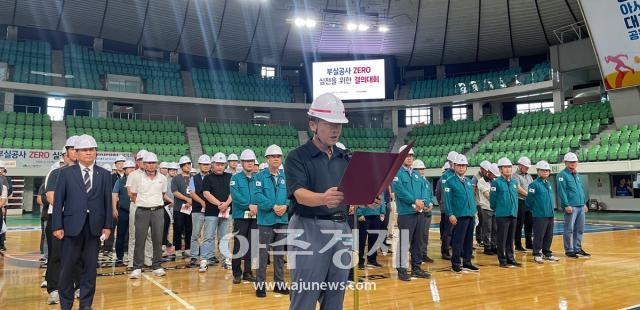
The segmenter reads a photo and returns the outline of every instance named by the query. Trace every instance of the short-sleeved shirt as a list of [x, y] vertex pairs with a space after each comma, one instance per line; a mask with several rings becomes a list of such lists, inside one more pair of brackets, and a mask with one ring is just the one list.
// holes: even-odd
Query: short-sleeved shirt
[[[167, 187], [165, 190], [167, 197], [172, 201], [174, 201], [174, 195], [172, 190], [171, 189], [171, 183], [174, 177], [167, 176]], [[166, 205], [166, 202], [165, 203]]]
[[125, 185], [130, 191], [135, 192], [135, 185], [139, 184], [139, 179], [144, 175], [144, 171], [142, 169], [138, 169], [129, 174], [128, 178], [127, 176], [127, 181]]
[[182, 207], [186, 201], [174, 196], [173, 195], [174, 192], [178, 192], [183, 195], [188, 197], [188, 185], [192, 176], [175, 175], [177, 176], [173, 177], [170, 183], [170, 191], [172, 194], [172, 197], [174, 197], [174, 210], [179, 211]]
[[164, 205], [163, 195], [166, 191], [167, 187], [167, 178], [161, 174], [157, 173], [153, 179], [148, 176], [144, 171], [143, 174], [138, 178], [136, 182], [131, 183], [132, 192], [137, 194], [136, 203], [137, 207], [145, 207], [150, 208]]
[[[512, 174], [513, 178], [517, 180], [520, 186], [526, 191], [528, 190], [529, 186], [533, 181], [533, 179], [531, 175], [527, 173], [525, 174], [521, 174], [519, 170]], [[518, 199], [523, 200], [527, 197], [525, 196], [524, 196], [519, 193], [518, 194]]]
[[57, 180], [61, 170], [63, 167], [52, 170], [49, 174], [49, 175], [46, 179], [45, 192], [53, 192], [56, 190], [56, 186]]
[[[201, 199], [206, 200], [203, 195], [203, 193], [202, 189], [205, 176], [200, 173], [190, 178], [190, 180], [188, 188], [189, 193], [194, 193], [198, 195]], [[192, 212], [199, 213], [200, 213], [203, 207], [200, 203], [196, 202], [198, 201], [193, 200], [192, 208]]]
[[489, 198], [488, 198], [483, 194], [486, 193], [490, 193], [491, 187], [490, 181], [488, 181], [484, 178], [479, 178], [477, 183], [478, 193], [477, 197], [477, 202], [480, 207], [485, 210], [492, 210], [490, 207], [490, 203]]
[[289, 152], [285, 165], [285, 170], [287, 189], [287, 194], [291, 202], [292, 210], [296, 214], [309, 217], [316, 216], [325, 216], [341, 212], [346, 213], [347, 209], [346, 205], [342, 205], [336, 208], [331, 209], [326, 206], [309, 207], [299, 203], [294, 196], [295, 191], [302, 188], [317, 193], [323, 193], [329, 188], [338, 186], [348, 164], [348, 160], [345, 152], [339, 148], [333, 146], [333, 152], [330, 158], [313, 144], [311, 139], [305, 144]]
[[129, 211], [130, 207], [130, 197], [129, 197], [127, 189], [125, 185], [128, 177], [125, 176], [125, 177], [118, 179], [115, 184], [113, 188], [112, 193], [114, 193], [118, 194], [118, 207], [119, 209]]
[[[211, 193], [215, 198], [222, 202], [226, 201], [230, 195], [230, 183], [232, 175], [228, 173], [224, 173], [220, 175], [214, 173], [210, 173], [204, 178], [203, 185], [203, 192], [207, 191]], [[206, 203], [205, 216], [218, 216], [219, 211], [218, 207], [214, 205], [205, 198], [203, 197]]]

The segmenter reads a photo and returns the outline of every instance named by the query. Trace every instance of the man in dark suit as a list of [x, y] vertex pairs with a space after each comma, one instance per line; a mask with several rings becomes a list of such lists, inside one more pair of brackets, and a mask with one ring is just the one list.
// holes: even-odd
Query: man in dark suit
[[74, 141], [78, 159], [78, 164], [60, 171], [55, 192], [52, 220], [53, 235], [62, 241], [61, 257], [62, 265], [59, 281], [59, 289], [62, 309], [71, 309], [73, 305], [73, 283], [72, 276], [76, 265], [82, 262], [83, 266], [80, 277], [80, 309], [90, 309], [95, 291], [99, 241], [108, 238], [111, 232], [112, 215], [111, 208], [111, 176], [109, 171], [95, 165], [97, 144], [93, 137], [83, 134]]

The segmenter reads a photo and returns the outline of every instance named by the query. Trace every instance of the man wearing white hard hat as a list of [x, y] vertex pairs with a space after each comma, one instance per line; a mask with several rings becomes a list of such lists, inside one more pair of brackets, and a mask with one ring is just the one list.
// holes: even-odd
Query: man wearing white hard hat
[[517, 219], [518, 205], [518, 181], [512, 177], [512, 162], [507, 158], [500, 158], [497, 164], [500, 170], [501, 176], [497, 177], [491, 184], [490, 205], [495, 213], [497, 228], [497, 245], [499, 266], [504, 268], [518, 267], [522, 265], [515, 260], [514, 251], [514, 236]]
[[124, 165], [127, 159], [124, 156], [120, 155], [115, 159], [113, 167], [114, 167], [116, 171], [112, 176], [114, 186], [115, 182], [119, 179], [123, 177], [124, 177]]
[[[525, 201], [528, 192], [527, 190], [529, 186], [533, 181], [532, 176], [528, 173], [529, 169], [532, 165], [531, 160], [527, 157], [522, 156], [517, 160], [518, 168], [514, 174], [513, 172], [513, 178], [517, 180], [519, 184], [518, 189], [518, 214], [514, 237], [515, 245], [515, 250], [519, 252], [526, 252], [526, 249], [532, 249], [532, 235], [533, 221], [531, 212], [526, 210]], [[522, 244], [522, 230], [524, 227], [525, 247]]]
[[450, 248], [451, 250], [452, 227], [449, 221], [447, 220], [449, 215], [445, 213], [447, 208], [444, 206], [443, 189], [446, 184], [447, 180], [455, 174], [454, 166], [453, 162], [459, 154], [455, 151], [450, 151], [447, 156], [447, 159], [444, 165], [444, 170], [441, 177], [437, 183], [435, 189], [435, 194], [440, 206], [440, 221], [439, 225], [441, 244], [441, 254], [443, 259], [447, 260], [451, 260]]
[[[476, 272], [480, 269], [472, 264], [473, 236], [475, 217], [477, 211], [475, 197], [470, 180], [465, 175], [468, 165], [468, 161], [465, 155], [457, 154], [453, 161], [454, 174], [442, 183], [443, 189], [443, 198], [445, 209], [445, 213], [448, 217], [448, 221], [453, 227], [451, 242], [452, 248], [451, 262], [453, 272], [459, 273], [463, 270], [472, 272]], [[462, 257], [462, 264], [459, 262]]]
[[175, 258], [174, 254], [175, 250], [172, 243], [169, 240], [169, 229], [173, 221], [174, 195], [171, 189], [171, 185], [173, 178], [177, 175], [178, 167], [178, 163], [166, 162], [167, 174], [166, 176], [167, 180], [167, 185], [166, 192], [163, 198], [164, 200], [164, 224], [162, 244], [163, 250], [163, 256], [167, 256], [171, 260]]
[[237, 174], [238, 173], [240, 169], [238, 167], [239, 163], [239, 159], [237, 155], [235, 154], [230, 154], [227, 158], [227, 167], [224, 171], [233, 175]]
[[560, 206], [564, 211], [564, 226], [563, 241], [566, 256], [572, 258], [584, 257], [589, 259], [590, 255], [582, 249], [582, 244], [585, 220], [585, 216], [588, 211], [586, 204], [588, 200], [585, 194], [583, 181], [581, 175], [577, 172], [578, 158], [575, 153], [569, 152], [564, 157], [565, 168], [557, 174], [557, 189], [559, 198]]
[[525, 202], [528, 210], [532, 213], [533, 219], [533, 250], [534, 262], [541, 264], [546, 260], [552, 262], [560, 260], [552, 254], [551, 247], [553, 238], [555, 199], [550, 182], [548, 180], [551, 169], [550, 165], [545, 161], [541, 161], [536, 164], [537, 173], [538, 177], [528, 187], [528, 194]]
[[[226, 237], [232, 199], [230, 191], [231, 174], [224, 172], [227, 161], [225, 154], [219, 152], [215, 154], [212, 159], [212, 172], [204, 178], [203, 185], [203, 194], [206, 202], [204, 226], [204, 235], [199, 272], [205, 272], [209, 265], [213, 265], [218, 262], [216, 250], [220, 250], [221, 257], [225, 258], [229, 256], [228, 238]], [[220, 246], [216, 246], [216, 236]]]
[[201, 241], [200, 243], [201, 235], [204, 239], [203, 230], [205, 218], [204, 212], [207, 206], [203, 192], [203, 183], [206, 176], [210, 174], [211, 166], [211, 159], [208, 155], [204, 154], [198, 158], [198, 164], [200, 172], [191, 178], [188, 189], [192, 199], [192, 211], [191, 215], [192, 221], [192, 230], [190, 248], [190, 261], [189, 266], [193, 267], [197, 266], [197, 258], [200, 254]]
[[[257, 230], [257, 223], [256, 219], [258, 206], [253, 200], [253, 193], [251, 189], [251, 184], [253, 181], [253, 168], [256, 156], [252, 149], [247, 149], [241, 152], [240, 160], [242, 164], [241, 172], [232, 176], [230, 183], [230, 192], [232, 199], [232, 211], [234, 240], [232, 265], [233, 283], [238, 285], [243, 279], [253, 279], [251, 264], [252, 231]], [[239, 238], [242, 238], [248, 242], [249, 250], [241, 255], [239, 255], [241, 242]], [[244, 269], [241, 267], [244, 263]]]
[[[474, 175], [471, 180], [472, 185], [476, 196], [476, 202], [479, 204], [480, 200], [477, 184], [479, 180], [486, 176], [488, 169], [491, 164], [489, 161], [485, 160], [480, 163], [480, 168], [478, 174]], [[477, 243], [481, 246], [483, 246], [482, 242], [482, 238], [483, 232], [482, 233], [483, 220], [482, 213], [480, 205], [478, 205], [477, 210], [478, 223], [475, 230], [475, 236]]]
[[477, 198], [481, 210], [483, 222], [482, 223], [482, 243], [484, 247], [484, 255], [496, 255], [498, 251], [496, 242], [497, 234], [497, 227], [495, 214], [490, 205], [490, 199], [491, 183], [496, 177], [501, 175], [497, 164], [493, 164], [489, 163], [484, 176], [478, 180], [477, 187], [478, 191]]
[[[48, 259], [47, 270], [45, 276], [47, 283], [47, 289], [48, 295], [47, 304], [58, 304], [60, 300], [58, 288], [58, 282], [60, 273], [61, 261], [61, 240], [53, 236], [52, 224], [53, 204], [55, 197], [55, 192], [58, 178], [62, 169], [65, 167], [74, 165], [77, 160], [77, 154], [74, 148], [75, 142], [78, 136], [71, 136], [66, 141], [65, 146], [62, 151], [61, 157], [64, 162], [60, 167], [49, 172], [45, 179], [45, 194], [49, 203], [47, 210], [48, 218], [45, 227], [46, 235], [47, 233]], [[78, 282], [76, 278], [76, 283]]]
[[283, 153], [280, 147], [276, 145], [271, 145], [266, 149], [265, 156], [268, 164], [268, 168], [256, 174], [250, 185], [253, 193], [253, 201], [258, 207], [258, 216], [257, 220], [259, 241], [259, 260], [256, 283], [256, 297], [266, 297], [265, 282], [269, 248], [273, 253], [274, 282], [275, 282], [274, 292], [285, 295], [289, 295], [284, 272], [284, 247], [283, 242], [286, 238], [286, 231], [288, 223], [288, 206], [289, 202], [286, 187], [286, 180], [284, 172], [278, 169], [282, 162]]
[[[289, 152], [285, 166], [287, 189], [293, 213], [288, 228], [305, 231], [298, 239], [311, 244], [307, 249], [293, 245], [289, 247], [288, 264], [291, 269], [291, 279], [301, 285], [305, 283], [331, 283], [345, 285], [349, 274], [350, 258], [345, 255], [341, 256], [341, 266], [333, 263], [334, 253], [341, 251], [348, 252], [352, 247], [344, 242], [334, 242], [331, 248], [321, 251], [334, 237], [320, 230], [331, 229], [342, 234], [350, 234], [351, 230], [347, 222], [347, 206], [343, 204], [344, 194], [337, 189], [348, 163], [346, 152], [334, 146], [339, 140], [343, 124], [348, 123], [342, 101], [333, 94], [327, 93], [319, 96], [313, 101], [308, 111], [309, 120], [308, 125], [314, 135], [306, 144]], [[324, 309], [343, 309], [344, 292], [342, 288], [324, 290], [315, 290], [291, 291], [290, 309], [314, 309], [320, 301]], [[307, 253], [311, 251], [311, 255], [297, 255], [298, 251]]]
[[421, 250], [423, 262], [431, 263], [435, 262], [428, 255], [427, 251], [429, 242], [429, 233], [432, 220], [432, 210], [435, 203], [437, 203], [434, 194], [433, 187], [431, 181], [426, 178], [426, 166], [422, 160], [414, 160], [412, 168], [417, 171], [422, 178], [424, 185], [424, 197], [425, 207], [422, 212], [424, 223], [424, 231], [421, 235], [422, 239], [421, 242], [422, 246]]
[[136, 169], [135, 162], [128, 160], [123, 163], [122, 168], [125, 175], [116, 181], [112, 191], [112, 200], [113, 216], [117, 221], [117, 233], [115, 245], [116, 253], [116, 266], [124, 266], [124, 253], [126, 237], [129, 233], [129, 222], [131, 201], [127, 189], [125, 185], [128, 177]]
[[79, 279], [80, 308], [91, 308], [96, 287], [96, 263], [98, 259], [98, 246], [100, 241], [108, 238], [111, 233], [112, 219], [111, 193], [112, 187], [110, 172], [96, 165], [97, 149], [97, 143], [93, 137], [86, 135], [80, 135], [74, 143], [74, 149], [77, 153], [78, 164], [61, 170], [57, 181], [52, 218], [52, 225], [53, 235], [62, 241], [61, 250], [61, 268], [59, 278], [60, 303], [62, 309], [71, 309], [74, 302], [74, 276], [77, 272], [78, 266], [82, 266]]
[[[396, 249], [396, 267], [398, 274], [398, 279], [404, 281], [410, 281], [412, 276], [419, 278], [429, 278], [430, 274], [422, 269], [420, 266], [422, 262], [422, 235], [425, 231], [424, 222], [424, 218], [421, 213], [428, 207], [428, 202], [424, 200], [425, 194], [425, 187], [421, 175], [412, 168], [414, 157], [414, 150], [410, 149], [401, 167], [394, 178], [392, 184], [392, 189], [395, 194], [397, 208], [398, 218], [397, 222], [400, 236]], [[408, 146], [404, 145], [400, 147], [399, 152], [401, 152]], [[411, 264], [411, 274], [408, 274], [409, 260]], [[410, 260], [407, 253], [410, 252]]]
[[150, 232], [152, 243], [152, 269], [154, 275], [160, 277], [167, 274], [161, 266], [162, 258], [162, 239], [164, 227], [164, 198], [167, 187], [167, 178], [158, 172], [158, 159], [155, 153], [149, 152], [143, 156], [144, 172], [131, 186], [132, 200], [135, 203], [137, 208], [135, 214], [135, 241], [133, 271], [129, 276], [130, 279], [139, 279], [142, 275], [142, 268], [144, 263], [145, 241]]
[[176, 250], [175, 255], [177, 259], [182, 257], [183, 245], [186, 252], [190, 248], [192, 229], [192, 220], [191, 216], [193, 200], [189, 194], [188, 186], [191, 180], [190, 172], [192, 168], [192, 164], [191, 159], [187, 156], [182, 156], [177, 163], [180, 173], [172, 179], [170, 186], [174, 197], [173, 216], [173, 244]]
[[[136, 239], [135, 224], [135, 215], [137, 208], [135, 201], [133, 198], [133, 190], [134, 188], [145, 173], [145, 169], [143, 160], [145, 155], [150, 152], [144, 150], [141, 150], [134, 156], [137, 169], [130, 173], [125, 184], [130, 198], [129, 231], [128, 250], [127, 254], [128, 260], [128, 270], [133, 270], [134, 252]], [[145, 243], [145, 260], [144, 262], [146, 266], [152, 266], [152, 245], [151, 234], [149, 231]]]

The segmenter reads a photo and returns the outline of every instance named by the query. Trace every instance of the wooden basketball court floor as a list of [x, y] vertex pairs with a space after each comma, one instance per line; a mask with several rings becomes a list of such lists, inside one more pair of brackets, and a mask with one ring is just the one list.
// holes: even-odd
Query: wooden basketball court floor
[[[553, 245], [554, 253], [562, 259], [559, 263], [533, 264], [531, 253], [517, 253], [517, 260], [524, 264], [522, 268], [503, 269], [498, 267], [496, 256], [486, 256], [476, 249], [474, 262], [481, 268], [479, 273], [455, 274], [449, 271], [450, 263], [439, 258], [440, 241], [437, 228], [431, 229], [429, 252], [435, 263], [422, 266], [433, 274], [430, 280], [414, 279], [410, 282], [398, 281], [390, 262], [392, 255], [379, 256], [379, 261], [386, 267], [361, 271], [368, 282], [366, 290], [359, 290], [360, 309], [519, 309], [523, 308], [566, 309], [615, 309], [640, 307], [640, 228], [629, 226], [599, 226], [585, 233], [584, 248], [593, 255], [591, 259], [568, 259], [562, 253], [562, 235], [555, 235]], [[100, 268], [93, 308], [101, 309], [288, 309], [288, 297], [267, 292], [267, 298], [260, 299], [255, 297], [252, 284], [246, 282], [236, 285], [232, 284], [231, 271], [217, 266], [199, 274], [196, 269], [169, 269], [166, 277], [158, 278], [146, 272], [140, 280], [129, 280], [123, 268]], [[8, 251], [4, 258], [0, 257], [0, 309], [55, 309], [60, 306], [46, 306], [47, 290], [39, 288], [44, 270], [37, 266], [40, 231], [9, 231], [7, 242]], [[345, 309], [353, 309], [354, 291], [346, 291]], [[165, 267], [176, 267], [177, 263], [164, 263]], [[273, 279], [270, 267], [267, 273], [268, 280]]]

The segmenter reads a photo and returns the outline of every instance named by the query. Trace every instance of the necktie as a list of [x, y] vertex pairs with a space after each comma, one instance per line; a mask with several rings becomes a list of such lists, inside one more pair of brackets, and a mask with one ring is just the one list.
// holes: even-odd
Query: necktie
[[91, 190], [91, 185], [92, 187], [90, 176], [90, 169], [88, 168], [83, 168], [84, 173], [85, 171], [83, 180], [84, 178], [85, 189], [87, 193]]

